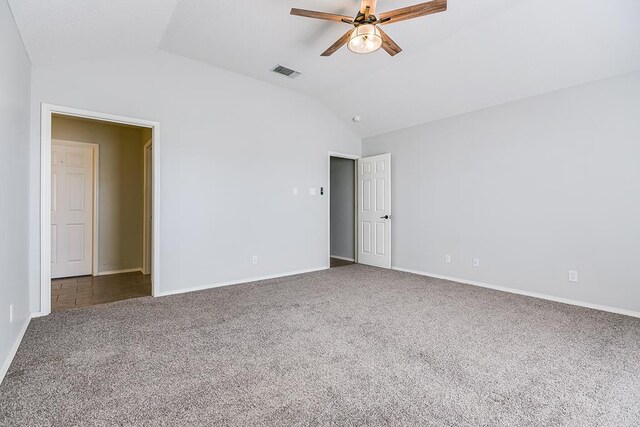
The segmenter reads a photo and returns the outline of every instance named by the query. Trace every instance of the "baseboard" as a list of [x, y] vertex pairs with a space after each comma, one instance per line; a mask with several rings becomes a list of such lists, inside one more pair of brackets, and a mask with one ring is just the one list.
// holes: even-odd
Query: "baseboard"
[[49, 315], [51, 313], [36, 312], [31, 314], [31, 319], [35, 318], [42, 317]]
[[344, 257], [335, 255], [330, 255], [330, 258], [333, 258], [346, 261], [355, 262], [355, 259], [353, 258]]
[[160, 297], [179, 294], [215, 288], [259, 281], [278, 278], [300, 274], [309, 273], [328, 269], [328, 266], [314, 268], [288, 272], [256, 277], [216, 283], [181, 289], [161, 292], [157, 295]]
[[21, 330], [5, 361], [0, 370], [0, 384], [2, 383], [16, 354], [20, 344], [29, 325], [33, 315], [29, 315], [26, 320], [24, 325]]
[[142, 268], [131, 268], [129, 269], [114, 270], [106, 271], [101, 271], [95, 274], [94, 275], [94, 276], [98, 276], [109, 275], [126, 273], [137, 272], [142, 272]]
[[436, 274], [393, 266], [392, 269], [399, 271], [446, 280], [495, 290], [547, 300], [576, 306], [629, 316], [633, 317], [640, 318], [640, 312], [624, 309], [596, 304], [564, 298], [533, 292], [525, 291], [512, 288], [488, 284], [459, 278]]

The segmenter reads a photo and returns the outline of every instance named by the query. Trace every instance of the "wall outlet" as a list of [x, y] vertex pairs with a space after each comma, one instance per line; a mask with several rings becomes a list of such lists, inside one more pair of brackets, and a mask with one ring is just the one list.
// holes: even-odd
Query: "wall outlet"
[[292, 191], [292, 194], [295, 195], [293, 196], [298, 195], [298, 188], [296, 187], [294, 187]]
[[445, 255], [445, 263], [450, 264], [451, 262], [451, 256], [449, 255]]
[[10, 323], [13, 323], [14, 311], [14, 305], [12, 302], [9, 307], [9, 319]]
[[473, 267], [478, 267], [480, 266], [480, 262], [479, 258], [474, 258], [473, 257], [472, 262]]
[[578, 272], [573, 270], [570, 270], [568, 273], [568, 280], [571, 282], [578, 282]]
[[258, 263], [258, 257], [259, 256], [256, 255], [252, 256], [252, 264], [254, 264], [254, 265]]
[[309, 195], [314, 196], [316, 195], [316, 188], [310, 188], [309, 191]]

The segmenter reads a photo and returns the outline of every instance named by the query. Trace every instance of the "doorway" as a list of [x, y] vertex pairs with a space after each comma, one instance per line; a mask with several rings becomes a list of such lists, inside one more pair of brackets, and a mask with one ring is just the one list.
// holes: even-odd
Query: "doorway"
[[[355, 263], [390, 269], [391, 264], [391, 155], [387, 153], [365, 157], [330, 152], [328, 162], [329, 198], [329, 226], [328, 263], [329, 267], [347, 265]], [[353, 182], [332, 176], [332, 164], [336, 165], [343, 160], [350, 160], [353, 168]], [[344, 217], [349, 215], [349, 209], [354, 211], [353, 230], [344, 227]], [[353, 188], [352, 197], [338, 196], [341, 200], [336, 202], [332, 197], [348, 188]], [[343, 253], [334, 244], [337, 239], [348, 249]], [[354, 252], [353, 258], [347, 254], [352, 254], [349, 244], [352, 237]], [[336, 205], [341, 205], [341, 209], [336, 209]]]
[[159, 253], [158, 216], [153, 214], [158, 203], [158, 165], [159, 123], [43, 104], [42, 110], [41, 157], [41, 315], [47, 315], [53, 310], [90, 305], [142, 296], [158, 295], [159, 281], [158, 257]]
[[356, 196], [357, 192], [356, 179], [356, 167], [357, 157], [337, 154], [330, 154], [329, 159], [329, 247], [329, 268], [340, 267], [356, 263], [357, 244], [356, 211]]
[[152, 177], [145, 172], [153, 170], [149, 156], [151, 144], [151, 130], [147, 128], [54, 114], [52, 119], [51, 184], [52, 199], [51, 214], [51, 276], [52, 280], [51, 301], [53, 311], [151, 295], [151, 280], [148, 269], [150, 254], [149, 240], [145, 241], [148, 219], [152, 218], [147, 183]]

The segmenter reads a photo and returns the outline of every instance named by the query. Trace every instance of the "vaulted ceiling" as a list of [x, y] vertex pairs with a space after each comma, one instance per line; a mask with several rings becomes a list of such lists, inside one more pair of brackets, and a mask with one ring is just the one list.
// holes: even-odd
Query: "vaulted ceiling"
[[[292, 7], [332, 12], [352, 16], [357, 12], [360, 0], [275, 0], [247, 1], [175, 0], [8, 0], [32, 62], [36, 65], [107, 57], [157, 48], [319, 98], [358, 133], [365, 137], [640, 69], [640, 0], [450, 0], [446, 12], [386, 26], [385, 30], [405, 51], [393, 58], [381, 50], [371, 55], [354, 55], [344, 47], [331, 57], [319, 57], [321, 53], [349, 28], [346, 24], [307, 19], [288, 15]], [[378, 11], [385, 11], [413, 4], [421, 0], [378, 0]], [[303, 72], [294, 80], [269, 72], [278, 63]], [[354, 115], [363, 116], [359, 124], [350, 121]]]

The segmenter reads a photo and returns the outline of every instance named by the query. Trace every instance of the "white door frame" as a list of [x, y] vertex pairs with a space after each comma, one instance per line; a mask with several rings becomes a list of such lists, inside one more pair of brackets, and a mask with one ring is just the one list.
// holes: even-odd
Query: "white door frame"
[[99, 145], [94, 143], [89, 143], [69, 140], [57, 139], [52, 139], [52, 145], [60, 145], [83, 148], [88, 148], [92, 149], [93, 157], [93, 178], [92, 176], [93, 191], [92, 210], [93, 208], [92, 219], [92, 275], [94, 276], [98, 275], [99, 270], [98, 269], [98, 219], [99, 211], [98, 207], [99, 193]]
[[148, 172], [149, 167], [153, 165], [153, 161], [148, 158], [147, 152], [153, 145], [153, 140], [151, 139], [144, 145], [143, 160], [144, 165], [143, 170], [144, 177], [143, 178], [143, 197], [144, 201], [143, 208], [143, 261], [142, 270], [143, 274], [149, 274], [150, 272], [151, 256], [149, 248], [152, 242], [151, 237], [147, 231], [148, 227], [147, 218], [149, 215], [149, 210], [151, 211], [151, 215], [153, 215], [153, 208], [149, 209], [149, 199], [151, 195], [149, 191]]
[[40, 203], [40, 309], [39, 316], [51, 314], [51, 238], [50, 234], [51, 214], [51, 150], [52, 140], [51, 135], [52, 115], [55, 114], [92, 119], [109, 122], [144, 127], [152, 129], [153, 151], [153, 210], [154, 214], [153, 229], [153, 272], [152, 295], [158, 297], [160, 286], [160, 197], [160, 149], [160, 123], [153, 121], [139, 119], [50, 104], [41, 103], [41, 123], [40, 170], [41, 174]]
[[331, 232], [330, 211], [331, 207], [330, 198], [330, 180], [331, 175], [330, 174], [331, 158], [334, 157], [352, 160], [354, 161], [354, 184], [355, 188], [354, 195], [354, 260], [356, 264], [358, 261], [358, 239], [357, 216], [358, 185], [357, 180], [357, 160], [361, 158], [361, 156], [352, 154], [329, 151], [327, 161], [327, 191], [328, 227], [327, 268], [330, 268], [331, 258]]

